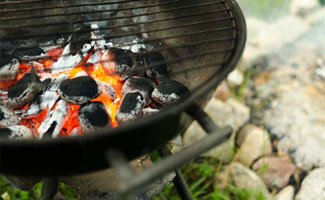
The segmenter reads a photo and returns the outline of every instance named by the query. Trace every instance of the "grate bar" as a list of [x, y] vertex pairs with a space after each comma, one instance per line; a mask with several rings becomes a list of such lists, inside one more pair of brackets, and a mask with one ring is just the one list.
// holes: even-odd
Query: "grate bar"
[[[172, 1], [161, 3], [143, 6], [139, 6], [130, 8], [110, 9], [106, 10], [102, 10], [83, 12], [76, 12], [70, 13], [70, 15], [85, 14], [90, 14], [106, 12], [125, 11], [129, 10], [133, 10], [149, 8], [172, 4], [181, 2], [183, 0], [175, 0], [173, 1]], [[56, 7], [52, 7], [40, 8], [42, 7], [34, 8], [29, 8], [12, 10], [0, 11], [3, 13], [17, 12], [24, 11], [34, 11], [48, 9], [56, 9], [61, 8], [62, 10], [65, 7], [60, 6], [54, 6]], [[32, 16], [26, 16], [26, 18], [2, 18], [6, 20], [8, 19], [10, 20], [21, 19], [28, 19], [36, 17], [49, 17], [62, 16], [62, 14], [54, 14], [52, 15]], [[113, 3], [109, 2], [105, 2], [107, 3], [100, 3], [88, 4], [85, 6], [95, 6], [110, 5]], [[65, 8], [82, 7], [84, 7], [81, 5], [67, 5]], [[135, 1], [131, 1], [129, 2], [133, 2]]]
[[[37, 3], [44, 2], [44, 0], [32, 0], [26, 1], [28, 0], [24, 0], [22, 1], [18, 1], [4, 2], [0, 2], [0, 5], [9, 5], [22, 4]], [[123, 1], [115, 2], [117, 1], [113, 2], [109, 3], [111, 4], [126, 3], [130, 2], [139, 1], [141, 0], [127, 0]], [[57, 1], [55, 0], [46, 0], [49, 1]]]
[[[170, 12], [182, 10], [184, 9], [195, 8], [203, 6], [208, 6], [217, 4], [219, 2], [214, 2], [210, 3], [207, 3], [195, 5], [187, 6], [179, 7], [181, 8], [168, 9], [161, 11], [153, 12], [142, 14], [133, 15], [117, 17], [113, 17], [97, 19], [85, 20], [74, 21], [73, 24], [83, 23], [88, 22], [93, 22], [106, 21], [124, 19], [129, 19], [137, 17], [141, 17], [145, 16], [152, 15], [160, 14]], [[26, 26], [19, 26], [15, 28], [31, 28], [40, 27], [49, 26], [66, 25], [70, 23], [65, 22], [67, 23], [61, 22], [63, 23], [54, 23], [42, 24], [38, 24]], [[219, 10], [222, 11], [230, 11], [230, 9], [226, 8], [228, 9]], [[25, 18], [22, 18], [19, 20], [23, 19], [27, 19]], [[225, 2], [221, 2], [219, 3], [223, 3]], [[2, 21], [6, 21], [8, 20], [4, 20]], [[1, 27], [1, 29], [3, 28], [5, 27]]]

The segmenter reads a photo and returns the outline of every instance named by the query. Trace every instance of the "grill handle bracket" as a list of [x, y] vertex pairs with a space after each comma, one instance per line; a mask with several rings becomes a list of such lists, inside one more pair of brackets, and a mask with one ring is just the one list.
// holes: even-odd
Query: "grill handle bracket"
[[222, 129], [218, 128], [216, 131], [212, 132], [207, 136], [196, 143], [184, 148], [183, 150], [173, 155], [167, 156], [161, 161], [150, 167], [141, 172], [135, 173], [131, 168], [127, 160], [120, 152], [116, 151], [111, 151], [107, 153], [107, 158], [108, 162], [112, 165], [120, 176], [121, 180], [119, 184], [120, 184], [120, 192], [122, 199], [129, 194], [137, 193], [150, 184], [167, 174], [172, 172], [181, 167], [185, 164], [188, 163], [197, 157], [216, 146], [226, 141], [231, 135], [232, 131], [232, 127], [227, 126], [227, 127]]

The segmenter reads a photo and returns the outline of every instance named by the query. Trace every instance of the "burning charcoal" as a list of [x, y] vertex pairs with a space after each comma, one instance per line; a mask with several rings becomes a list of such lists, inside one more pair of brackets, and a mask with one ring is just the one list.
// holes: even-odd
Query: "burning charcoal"
[[107, 94], [111, 97], [113, 98], [111, 99], [116, 99], [117, 95], [115, 90], [112, 86], [107, 83], [101, 82], [104, 86], [104, 89], [106, 90], [104, 90], [106, 94]]
[[154, 66], [149, 69], [146, 70], [146, 72], [147, 76], [157, 81], [164, 78], [168, 78], [168, 75], [167, 66], [166, 66], [164, 57], [159, 53], [153, 53], [146, 55], [142, 56], [138, 56], [137, 59], [138, 63], [143, 65], [146, 67]]
[[143, 108], [144, 106], [144, 100], [141, 94], [137, 92], [135, 93], [127, 93], [123, 98], [120, 106], [116, 114], [116, 118], [119, 123], [122, 123], [136, 120], [137, 118], [141, 117]]
[[37, 100], [30, 104], [30, 105], [24, 112], [22, 116], [25, 117], [35, 115], [44, 110], [47, 108], [50, 110], [52, 110], [52, 109], [59, 98], [59, 96], [56, 92], [52, 91], [44, 91], [37, 99]]
[[96, 98], [101, 92], [100, 86], [96, 83], [97, 82], [88, 76], [81, 76], [83, 77], [79, 77], [72, 79], [67, 79], [61, 82], [59, 89], [59, 94], [63, 99], [72, 104], [81, 104], [85, 103], [90, 100]]
[[34, 48], [18, 49], [17, 49], [12, 53], [12, 57], [13, 56], [17, 58], [27, 58], [39, 56], [42, 54], [46, 54], [45, 53], [41, 48], [36, 47]]
[[42, 90], [44, 86], [41, 82], [40, 79], [34, 71], [31, 72], [26, 74], [25, 74], [23, 78], [18, 81], [15, 85], [9, 87], [8, 90], [8, 105], [9, 105], [14, 108], [19, 108], [24, 106], [27, 104], [32, 102], [39, 94]]
[[7, 128], [0, 128], [0, 139], [31, 139], [33, 138], [33, 134], [31, 130], [28, 128], [24, 126], [11, 126]]
[[90, 43], [91, 33], [91, 28], [88, 26], [84, 25], [84, 26], [77, 28], [76, 27], [76, 32], [73, 34], [72, 35], [70, 41], [71, 43], [70, 48], [70, 52], [74, 55], [78, 53], [83, 47], [85, 43]]
[[[53, 138], [59, 137], [58, 136], [64, 124], [66, 115], [68, 114], [68, 106], [66, 102], [62, 100], [60, 100], [57, 104], [54, 110], [51, 111], [39, 127], [38, 130], [39, 135], [40, 133], [40, 138], [43, 138], [44, 135], [49, 133], [48, 131], [51, 129], [53, 129], [52, 133], [50, 133]], [[55, 125], [54, 127], [52, 126]]]
[[0, 53], [0, 81], [8, 81], [16, 79], [17, 75], [18, 75], [19, 63], [18, 59], [15, 58], [9, 55], [2, 53]]
[[123, 96], [128, 93], [138, 92], [141, 94], [145, 101], [145, 105], [149, 105], [151, 102], [151, 94], [154, 89], [154, 87], [155, 83], [151, 80], [146, 78], [140, 77], [134, 77], [136, 76], [129, 78], [124, 84], [122, 90], [122, 96]]
[[4, 106], [0, 105], [0, 127], [9, 127], [7, 126], [17, 125], [19, 122], [20, 121], [18, 116], [16, 116], [12, 110]]
[[164, 106], [168, 104], [176, 102], [184, 95], [189, 93], [189, 91], [185, 86], [178, 82], [174, 80], [170, 79], [165, 79], [161, 81], [154, 90], [152, 94], [152, 99]]
[[118, 49], [110, 49], [109, 52], [109, 59], [115, 62], [114, 68], [116, 68], [112, 70], [117, 74], [121, 76], [124, 80], [132, 75], [133, 64], [134, 65], [132, 60], [130, 56], [129, 56], [131, 52], [126, 50]]
[[81, 106], [78, 112], [78, 119], [82, 128], [84, 132], [95, 131], [102, 128], [109, 127], [110, 123], [110, 120], [108, 115], [106, 109], [105, 105], [101, 102], [90, 102]]
[[150, 116], [159, 112], [160, 110], [148, 107], [149, 108], [144, 108], [143, 111], [143, 117]]

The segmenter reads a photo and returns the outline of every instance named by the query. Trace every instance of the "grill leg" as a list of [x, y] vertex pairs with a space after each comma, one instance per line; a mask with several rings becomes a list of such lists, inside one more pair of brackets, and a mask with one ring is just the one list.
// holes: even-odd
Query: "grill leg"
[[57, 193], [58, 182], [59, 181], [55, 178], [44, 177], [42, 180], [43, 185], [42, 187], [41, 196], [41, 200], [53, 200], [56, 193]]
[[[193, 200], [193, 198], [186, 182], [180, 170], [178, 169], [174, 171], [176, 175], [173, 181], [175, 187], [178, 193], [182, 200]], [[161, 157], [165, 157], [168, 156], [172, 154], [168, 148], [167, 146], [164, 146], [160, 148], [159, 147], [158, 151]]]

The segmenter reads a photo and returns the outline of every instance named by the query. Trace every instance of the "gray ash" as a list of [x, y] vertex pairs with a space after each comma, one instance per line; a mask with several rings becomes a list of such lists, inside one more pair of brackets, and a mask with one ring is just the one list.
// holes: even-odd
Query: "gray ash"
[[78, 119], [80, 123], [82, 128], [84, 132], [94, 131], [102, 128], [109, 127], [110, 123], [110, 120], [106, 110], [105, 105], [101, 102], [89, 102], [89, 103], [82, 105], [81, 106], [78, 112]]
[[123, 98], [119, 108], [116, 114], [116, 118], [119, 123], [123, 123], [136, 120], [137, 118], [141, 117], [143, 108], [144, 106], [144, 100], [142, 96], [139, 92], [134, 92], [136, 93], [127, 93]]
[[143, 65], [146, 67], [152, 66], [154, 66], [146, 70], [146, 72], [147, 76], [157, 81], [164, 78], [168, 78], [168, 72], [164, 57], [159, 53], [153, 53], [146, 55], [142, 56], [138, 56], [137, 59], [138, 64]]
[[19, 60], [9, 55], [2, 52], [0, 54], [0, 81], [8, 81], [16, 79], [16, 78], [18, 74], [19, 64]]
[[11, 109], [6, 107], [2, 105], [0, 105], [0, 127], [6, 127], [14, 125], [16, 125], [20, 122], [19, 118]]
[[132, 70], [134, 66], [134, 64], [130, 56], [131, 54], [131, 52], [126, 50], [118, 49], [110, 49], [109, 51], [109, 55], [110, 59], [114, 60], [115, 64], [116, 62], [116, 67], [114, 70], [116, 74], [121, 75], [124, 80], [132, 75]]
[[165, 79], [161, 81], [154, 90], [152, 94], [152, 99], [160, 104], [165, 106], [172, 103], [176, 102], [180, 100], [183, 95], [189, 94], [189, 90], [185, 86], [178, 82], [174, 80], [170, 79]]
[[11, 126], [7, 128], [0, 128], [0, 139], [31, 139], [33, 138], [33, 134], [31, 130], [28, 128], [24, 126]]
[[63, 99], [72, 104], [81, 104], [85, 103], [90, 100], [96, 98], [101, 92], [101, 90], [99, 86], [96, 82], [95, 80], [88, 76], [82, 76], [72, 79], [67, 79], [62, 81], [59, 87], [59, 94]]
[[16, 49], [12, 54], [13, 57], [20, 58], [20, 59], [39, 56], [46, 53], [40, 48], [36, 47], [34, 48], [28, 48]]
[[143, 117], [150, 116], [159, 112], [161, 110], [157, 109], [148, 107], [146, 108], [144, 108], [143, 111]]
[[23, 78], [19, 80], [16, 84], [13, 85], [8, 88], [8, 105], [9, 105], [14, 108], [20, 108], [33, 101], [39, 94], [42, 91], [43, 85], [40, 80], [40, 78], [36, 75], [34, 71], [31, 72], [27, 73], [26, 73]]
[[131, 93], [138, 92], [141, 94], [145, 101], [145, 105], [149, 105], [151, 102], [151, 94], [154, 89], [155, 83], [151, 80], [147, 78], [134, 76], [130, 78], [124, 83], [122, 90], [122, 96], [123, 96], [128, 93]]

